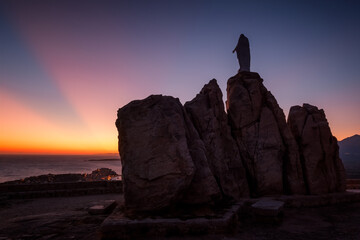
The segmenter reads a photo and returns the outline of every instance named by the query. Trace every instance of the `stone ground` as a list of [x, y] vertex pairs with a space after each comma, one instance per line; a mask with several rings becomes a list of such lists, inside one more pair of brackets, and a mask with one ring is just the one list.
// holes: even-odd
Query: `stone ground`
[[[99, 195], [59, 198], [47, 198], [23, 200], [4, 200], [0, 201], [0, 240], [5, 239], [84, 239], [91, 240], [100, 238], [99, 231], [101, 223], [108, 215], [91, 215], [87, 212], [87, 208], [94, 205], [99, 201], [112, 199], [120, 202], [124, 201], [122, 195], [116, 194]], [[282, 221], [278, 223], [274, 223], [254, 221], [251, 217], [245, 216], [236, 233], [227, 235], [172, 237], [173, 240], [184, 239], [192, 240], [203, 239], [208, 239], [212, 240], [219, 239], [227, 240], [238, 239], [250, 240], [255, 239], [354, 239], [360, 239], [360, 202], [356, 202], [322, 207], [310, 208], [291, 209], [285, 208]]]
[[101, 224], [108, 215], [90, 215], [86, 210], [101, 200], [112, 200], [123, 201], [122, 195], [118, 194], [105, 194], [103, 195], [93, 195], [74, 197], [48, 198], [43, 198], [23, 200], [11, 200], [1, 201], [0, 206], [0, 240], [5, 239], [85, 239], [90, 240], [95, 239], [99, 239], [98, 231]]

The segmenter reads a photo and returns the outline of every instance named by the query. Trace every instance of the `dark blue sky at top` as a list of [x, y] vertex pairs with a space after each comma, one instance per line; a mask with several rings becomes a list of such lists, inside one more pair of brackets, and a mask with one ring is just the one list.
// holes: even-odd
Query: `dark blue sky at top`
[[[3, 14], [11, 17], [11, 12], [18, 9], [36, 11], [40, 15], [52, 11], [57, 12], [57, 21], [63, 24], [63, 28], [69, 27], [69, 34], [78, 33], [90, 36], [89, 41], [101, 33], [101, 28], [110, 28], [114, 35], [121, 35], [119, 45], [108, 46], [112, 48], [124, 48], [127, 53], [134, 56], [133, 64], [140, 69], [153, 61], [164, 61], [172, 64], [165, 66], [176, 72], [207, 72], [210, 76], [226, 77], [224, 73], [234, 72], [237, 64], [235, 54], [230, 54], [240, 33], [244, 33], [250, 39], [252, 58], [252, 70], [257, 71], [265, 77], [271, 77], [271, 73], [279, 77], [282, 72], [294, 71], [299, 78], [299, 72], [309, 78], [312, 72], [315, 78], [323, 77], [325, 82], [331, 80], [334, 75], [343, 76], [357, 70], [360, 59], [360, 13], [360, 3], [356, 1], [136, 1], [36, 1], [3, 1]], [[334, 81], [336, 87], [355, 84], [356, 79], [350, 76], [346, 82]], [[114, 24], [92, 27], [97, 22], [101, 22], [107, 18]]]
[[[191, 100], [210, 79], [216, 78], [225, 96], [227, 79], [236, 73], [238, 68], [236, 54], [231, 53], [241, 32], [250, 39], [251, 57], [251, 70], [258, 72], [264, 79], [264, 84], [276, 97], [280, 105], [287, 113], [290, 106], [308, 102], [330, 111], [335, 98], [339, 101], [339, 105], [355, 106], [360, 103], [360, 1], [354, 1], [168, 1], [95, 1], [91, 0], [65, 1], [36, 1], [1, 1], [0, 34], [0, 87], [5, 86], [11, 91], [23, 96], [24, 100], [47, 112], [46, 108], [41, 105], [41, 95], [45, 92], [50, 93], [58, 104], [72, 112], [66, 99], [62, 97], [53, 81], [31, 55], [28, 44], [17, 30], [17, 17], [25, 15], [28, 21], [37, 18], [48, 23], [48, 30], [61, 32], [58, 41], [68, 43], [84, 52], [104, 57], [116, 53], [121, 60], [118, 67], [125, 73], [128, 82], [113, 82], [114, 88], [118, 87], [132, 91], [134, 100], [155, 93], [160, 93], [179, 97], [182, 102]], [[100, 66], [106, 61], [99, 57], [95, 62]], [[354, 119], [360, 120], [360, 114], [354, 112]], [[37, 100], [26, 95], [40, 95]], [[133, 99], [126, 98], [122, 105]], [[14, 77], [4, 79], [4, 75]], [[339, 110], [334, 106], [333, 112]]]

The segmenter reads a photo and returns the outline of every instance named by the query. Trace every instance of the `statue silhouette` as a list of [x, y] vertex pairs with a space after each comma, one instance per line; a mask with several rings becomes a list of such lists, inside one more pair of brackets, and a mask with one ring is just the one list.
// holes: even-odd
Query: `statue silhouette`
[[238, 60], [240, 67], [240, 72], [242, 71], [246, 71], [250, 72], [250, 53], [249, 42], [248, 38], [241, 34], [239, 38], [238, 42], [234, 50], [233, 49], [233, 54], [236, 50]]

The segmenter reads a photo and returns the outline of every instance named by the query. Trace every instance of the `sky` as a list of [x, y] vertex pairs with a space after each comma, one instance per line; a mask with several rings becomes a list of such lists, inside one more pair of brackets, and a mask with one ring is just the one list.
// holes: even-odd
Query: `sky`
[[0, 5], [0, 153], [102, 153], [117, 152], [117, 131], [115, 125], [117, 109], [136, 99], [142, 99], [152, 94], [170, 95], [179, 98], [182, 103], [192, 100], [205, 84], [216, 78], [226, 101], [226, 81], [237, 72], [239, 66], [233, 50], [241, 33], [249, 37], [251, 52], [251, 71], [258, 72], [264, 80], [264, 84], [274, 95], [286, 116], [291, 106], [308, 103], [324, 109], [333, 134], [339, 140], [360, 133], [360, 2], [355, 0], [331, 1], [174, 1], [105, 1], [79, 0], [75, 1], [1, 0]]

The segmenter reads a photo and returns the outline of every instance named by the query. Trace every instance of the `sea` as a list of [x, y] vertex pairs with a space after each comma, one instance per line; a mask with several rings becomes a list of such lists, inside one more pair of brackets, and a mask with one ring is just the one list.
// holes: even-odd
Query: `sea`
[[0, 154], [0, 183], [15, 180], [21, 179], [32, 176], [51, 174], [80, 173], [90, 173], [95, 170], [101, 168], [110, 168], [118, 174], [121, 175], [121, 163], [119, 155], [115, 153], [113, 154], [83, 155], [8, 155]]

